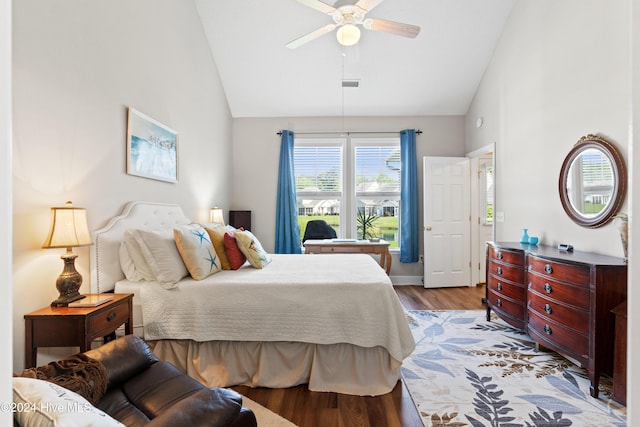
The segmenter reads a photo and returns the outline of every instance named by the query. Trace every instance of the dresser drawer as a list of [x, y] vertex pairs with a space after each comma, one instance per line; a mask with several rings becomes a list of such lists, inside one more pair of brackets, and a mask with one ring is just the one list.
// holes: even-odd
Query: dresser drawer
[[547, 277], [530, 274], [528, 275], [529, 283], [528, 288], [529, 290], [561, 304], [565, 304], [589, 310], [590, 306], [590, 293], [588, 288], [564, 283], [560, 283]]
[[561, 263], [530, 255], [528, 259], [528, 271], [549, 277], [554, 279], [568, 282], [582, 286], [589, 286], [590, 280], [590, 268], [583, 266], [579, 266]]
[[498, 260], [505, 263], [517, 265], [524, 265], [524, 252], [520, 251], [507, 250], [494, 247], [495, 246], [489, 246], [488, 249], [490, 259]]
[[575, 308], [569, 307], [533, 293], [528, 294], [528, 308], [544, 316], [579, 332], [585, 334], [589, 334], [589, 312]]
[[510, 317], [519, 320], [520, 324], [516, 326], [523, 329], [525, 316], [525, 303], [514, 302], [500, 294], [490, 291], [486, 293], [489, 303], [495, 311], [501, 314], [506, 314]]
[[489, 261], [488, 270], [489, 273], [496, 278], [502, 280], [508, 280], [512, 282], [519, 283], [524, 283], [524, 269], [520, 267], [506, 265], [493, 261]]
[[526, 300], [526, 289], [524, 285], [520, 283], [519, 285], [503, 279], [490, 275], [488, 279], [487, 285], [489, 289], [495, 293], [500, 294], [524, 304]]
[[89, 325], [88, 328], [88, 333], [94, 336], [100, 336], [102, 331], [108, 331], [107, 334], [112, 331], [117, 327], [127, 321], [129, 317], [129, 308], [127, 304], [119, 304], [109, 308], [109, 309], [92, 315], [88, 320]]
[[589, 354], [588, 344], [589, 342], [588, 337], [562, 325], [546, 319], [542, 315], [532, 310], [528, 310], [528, 327], [529, 331], [537, 341], [561, 353], [575, 358], [581, 363], [586, 365]]

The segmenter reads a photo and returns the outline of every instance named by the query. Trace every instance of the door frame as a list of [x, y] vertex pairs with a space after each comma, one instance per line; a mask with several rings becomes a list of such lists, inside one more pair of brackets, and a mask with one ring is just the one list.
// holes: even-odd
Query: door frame
[[[485, 278], [481, 277], [480, 269], [476, 267], [485, 261], [485, 252], [480, 249], [480, 225], [478, 220], [479, 216], [479, 204], [480, 196], [478, 190], [478, 186], [476, 181], [475, 185], [471, 185], [471, 213], [473, 220], [471, 222], [471, 261], [472, 265], [471, 276], [471, 286], [474, 286], [485, 281]], [[494, 241], [495, 239], [495, 232], [496, 191], [495, 185], [496, 179], [496, 168], [495, 143], [492, 143], [470, 152], [465, 155], [470, 158], [470, 163], [472, 177], [477, 177], [479, 170], [479, 161], [481, 157], [491, 156], [493, 169], [494, 183], [493, 193], [494, 207], [494, 221], [491, 234]]]

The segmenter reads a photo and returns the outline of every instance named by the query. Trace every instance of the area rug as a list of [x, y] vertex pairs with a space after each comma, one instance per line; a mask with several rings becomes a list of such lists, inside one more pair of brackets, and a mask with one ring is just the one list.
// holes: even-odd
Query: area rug
[[243, 395], [243, 405], [253, 411], [256, 417], [258, 427], [296, 427], [296, 425], [252, 400]]
[[511, 327], [493, 315], [491, 322], [486, 322], [486, 310], [460, 311], [421, 311], [407, 311], [417, 348], [403, 364], [402, 372], [404, 380], [426, 427], [463, 426], [483, 427], [552, 426], [600, 427], [626, 425], [626, 408], [611, 399], [612, 389], [611, 381], [605, 377], [600, 378], [600, 396], [596, 400], [589, 395], [588, 372], [554, 352], [537, 350], [535, 344], [527, 334]]

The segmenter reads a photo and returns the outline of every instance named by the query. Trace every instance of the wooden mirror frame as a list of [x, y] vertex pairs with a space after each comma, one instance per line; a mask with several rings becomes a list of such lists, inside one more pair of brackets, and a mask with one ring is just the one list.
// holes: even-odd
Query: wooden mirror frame
[[[626, 188], [627, 174], [624, 160], [618, 150], [613, 144], [601, 137], [590, 134], [581, 138], [567, 155], [562, 165], [559, 180], [559, 192], [562, 206], [569, 217], [576, 223], [584, 227], [591, 228], [601, 227], [611, 220], [618, 211], [624, 200], [626, 193]], [[575, 209], [569, 197], [567, 190], [567, 178], [571, 167], [575, 159], [587, 149], [596, 149], [602, 152], [610, 161], [612, 166], [613, 181], [613, 188], [611, 198], [605, 207], [596, 215], [592, 217], [588, 217]]]

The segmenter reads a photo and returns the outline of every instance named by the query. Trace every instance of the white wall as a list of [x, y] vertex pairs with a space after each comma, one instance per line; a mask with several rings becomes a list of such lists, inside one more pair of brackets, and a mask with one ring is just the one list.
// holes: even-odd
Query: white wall
[[[22, 370], [24, 357], [24, 314], [49, 304], [57, 295], [55, 280], [62, 270], [61, 250], [40, 248], [49, 228], [50, 207], [62, 205], [67, 199], [87, 209], [90, 230], [100, 228], [130, 200], [141, 200], [178, 203], [193, 219], [206, 220], [210, 206], [228, 205], [229, 193], [227, 185], [231, 161], [231, 119], [225, 96], [193, 0], [114, 0], [103, 2], [76, 0], [21, 0], [13, 4], [13, 142], [13, 341], [14, 369]], [[179, 182], [174, 184], [126, 175], [126, 111], [130, 105], [179, 132]], [[84, 278], [81, 293], [89, 290], [89, 247], [73, 250], [79, 255], [75, 265]], [[39, 354], [52, 357], [69, 355], [69, 348], [58, 352], [49, 351]], [[40, 357], [38, 364], [46, 362], [47, 357]]]
[[[252, 229], [267, 251], [273, 251], [275, 246], [275, 219], [280, 137], [276, 133], [284, 128], [295, 132], [330, 131], [399, 131], [409, 128], [419, 129], [423, 131], [416, 139], [420, 195], [422, 192], [422, 156], [464, 156], [464, 116], [419, 116], [417, 117], [364, 117], [343, 119], [339, 117], [311, 118], [294, 117], [290, 118], [265, 118], [255, 119], [245, 118], [233, 120], [233, 155], [231, 209], [252, 210]], [[423, 276], [423, 263], [400, 263], [398, 253], [393, 258], [391, 276]], [[422, 214], [422, 198], [419, 205]], [[419, 228], [422, 229], [422, 217]], [[420, 253], [423, 253], [421, 242]]]
[[[631, 0], [520, 0], [515, 6], [490, 64], [466, 118], [468, 151], [492, 142], [496, 144], [497, 193], [496, 210], [505, 212], [505, 222], [496, 224], [497, 239], [516, 241], [525, 227], [542, 238], [543, 242], [554, 245], [560, 242], [572, 243], [579, 249], [621, 257], [623, 253], [618, 233], [612, 224], [595, 230], [578, 227], [564, 213], [558, 197], [558, 178], [563, 159], [580, 137], [589, 133], [597, 133], [612, 141], [624, 155], [629, 173], [627, 200], [621, 210], [630, 213], [640, 211], [640, 185], [633, 185], [640, 165], [640, 151], [632, 144], [640, 138], [640, 7]], [[640, 267], [636, 255], [640, 232], [631, 214], [630, 230], [629, 274], [628, 389], [627, 425], [637, 425], [640, 418], [640, 407], [636, 405], [640, 391], [640, 369], [631, 362], [640, 351], [637, 314], [631, 309], [640, 303], [640, 293], [636, 288]], [[484, 117], [484, 126], [477, 130], [474, 123], [479, 116]]]
[[[618, 233], [612, 224], [598, 229], [585, 229], [572, 222], [562, 208], [558, 193], [558, 178], [563, 159], [580, 137], [587, 134], [599, 134], [613, 142], [628, 160], [629, 74], [629, 4], [625, 1], [589, 0], [545, 0], [535, 1], [521, 0], [515, 6], [467, 116], [466, 121], [468, 151], [495, 141], [496, 147], [496, 211], [504, 212], [505, 222], [496, 224], [497, 240], [518, 241], [524, 227], [529, 229], [529, 234], [539, 236], [543, 244], [571, 243], [576, 249], [618, 256], [624, 255]], [[479, 130], [475, 126], [476, 117], [484, 116], [484, 124]], [[626, 202], [621, 210], [628, 210]]]
[[[10, 343], [12, 338], [12, 324], [11, 305], [12, 291], [11, 262], [12, 258], [11, 247], [11, 108], [11, 58], [11, 0], [0, 0], [0, 165], [0, 193], [1, 205], [0, 216], [1, 232], [4, 237], [0, 246], [0, 282], [4, 284], [0, 289], [0, 324], [4, 325], [0, 332], [0, 341], [4, 343]], [[11, 402], [12, 353], [4, 350], [0, 355], [0, 402]], [[10, 411], [0, 411], [0, 425], [10, 425], [12, 421], [12, 415]]]

